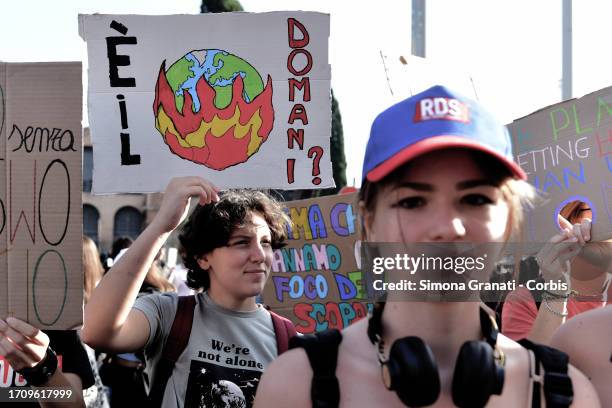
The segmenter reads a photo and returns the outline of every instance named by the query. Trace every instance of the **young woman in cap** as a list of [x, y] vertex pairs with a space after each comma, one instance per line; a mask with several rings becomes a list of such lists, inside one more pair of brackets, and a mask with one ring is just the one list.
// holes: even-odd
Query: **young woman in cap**
[[[563, 364], [563, 357], [549, 349], [531, 351], [498, 333], [492, 320], [477, 302], [421, 302], [392, 301], [376, 304], [372, 316], [349, 327], [342, 332], [327, 332], [296, 342], [305, 348], [290, 351], [275, 361], [262, 377], [255, 404], [257, 408], [284, 407], [399, 407], [403, 406], [518, 407], [538, 406], [545, 398], [556, 403], [548, 406], [599, 406], [597, 396], [586, 378], [575, 369]], [[478, 105], [442, 87], [434, 87], [386, 109], [374, 120], [365, 156], [360, 202], [365, 239], [372, 242], [423, 243], [505, 243], [521, 223], [521, 200], [530, 190], [524, 180], [526, 175], [512, 159], [510, 139], [506, 130]], [[544, 362], [547, 367], [547, 390], [552, 387], [556, 392], [545, 392], [535, 380], [542, 377]], [[550, 361], [560, 361], [559, 367], [550, 367]]]
[[[85, 321], [82, 338], [94, 348], [118, 352], [144, 351], [152, 386], [150, 406], [178, 407], [189, 406], [223, 406], [250, 407], [262, 372], [281, 350], [275, 317], [256, 301], [270, 273], [273, 249], [282, 246], [286, 233], [287, 217], [279, 204], [262, 192], [245, 190], [229, 191], [219, 195], [216, 186], [198, 176], [172, 179], [166, 190], [161, 207], [155, 218], [105, 276], [90, 298], [85, 311]], [[200, 205], [192, 212], [179, 237], [185, 264], [188, 269], [188, 283], [192, 288], [205, 290], [196, 296], [191, 308], [181, 308], [182, 302], [175, 293], [154, 294], [137, 298], [139, 289], [156, 255], [171, 233], [185, 218], [191, 196], [198, 197]], [[163, 386], [159, 387], [162, 369], [171, 356], [166, 353], [167, 347], [176, 352]], [[185, 320], [189, 320], [186, 335], [176, 336], [174, 327], [185, 326]], [[177, 345], [184, 339], [188, 339], [177, 352]]]

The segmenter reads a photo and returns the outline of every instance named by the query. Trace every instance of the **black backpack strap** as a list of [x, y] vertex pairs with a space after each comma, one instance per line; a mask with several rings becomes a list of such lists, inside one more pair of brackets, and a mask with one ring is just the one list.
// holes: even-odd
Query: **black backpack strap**
[[311, 387], [312, 408], [334, 408], [338, 407], [340, 398], [339, 383], [335, 374], [337, 363], [338, 348], [342, 340], [342, 334], [337, 330], [333, 329], [311, 335], [299, 336], [293, 337], [290, 341], [290, 348], [302, 347], [306, 351], [313, 373]]
[[[536, 344], [526, 339], [518, 341], [521, 345], [534, 353], [536, 361], [536, 374], [539, 374], [539, 366], [541, 362], [544, 369], [544, 373], [543, 390], [547, 408], [567, 408], [573, 403], [573, 388], [571, 379], [568, 374], [569, 358], [567, 354], [556, 349], [547, 346]], [[532, 406], [536, 408], [540, 408], [540, 387], [534, 385]]]
[[278, 356], [289, 349], [289, 340], [297, 335], [295, 327], [292, 322], [288, 319], [281, 316], [269, 310], [272, 320], [276, 339], [278, 354]]
[[188, 343], [192, 327], [195, 305], [196, 305], [195, 296], [179, 296], [177, 309], [171, 329], [163, 349], [161, 358], [158, 362], [155, 371], [155, 376], [149, 394], [149, 407], [160, 407], [162, 403], [163, 397], [167, 383], [171, 375], [176, 362]]

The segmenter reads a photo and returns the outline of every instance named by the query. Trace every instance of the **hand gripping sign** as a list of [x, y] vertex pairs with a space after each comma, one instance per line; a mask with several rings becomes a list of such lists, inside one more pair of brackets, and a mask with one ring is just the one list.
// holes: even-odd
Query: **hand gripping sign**
[[79, 16], [80, 34], [88, 44], [89, 78], [89, 119], [93, 143], [94, 160], [93, 191], [97, 193], [146, 192], [162, 191], [171, 177], [198, 175], [211, 180], [220, 187], [301, 188], [327, 188], [334, 185], [329, 150], [331, 122], [330, 97], [330, 68], [327, 61], [329, 28], [329, 15], [308, 12], [276, 12], [259, 14], [239, 13], [169, 16], [103, 15]]

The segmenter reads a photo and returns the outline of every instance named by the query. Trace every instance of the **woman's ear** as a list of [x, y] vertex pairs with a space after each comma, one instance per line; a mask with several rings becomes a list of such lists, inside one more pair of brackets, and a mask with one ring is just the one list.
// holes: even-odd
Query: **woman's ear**
[[210, 266], [207, 255], [203, 255], [198, 258], [197, 257], [197, 262], [200, 268], [204, 270], [208, 270]]

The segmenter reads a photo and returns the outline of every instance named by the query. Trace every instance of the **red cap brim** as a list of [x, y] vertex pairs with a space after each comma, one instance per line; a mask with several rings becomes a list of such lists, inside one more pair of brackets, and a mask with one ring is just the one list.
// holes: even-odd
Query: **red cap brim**
[[371, 182], [375, 182], [379, 181], [404, 164], [424, 154], [439, 150], [451, 148], [465, 148], [479, 151], [489, 154], [504, 164], [510, 171], [514, 177], [523, 180], [527, 180], [527, 175], [516, 162], [507, 158], [496, 151], [481, 144], [459, 136], [437, 136], [428, 138], [411, 145], [400, 151], [376, 167], [367, 174], [367, 180]]

